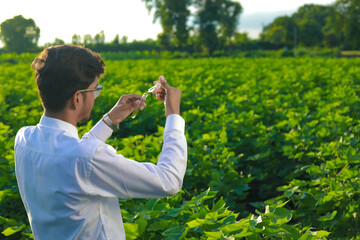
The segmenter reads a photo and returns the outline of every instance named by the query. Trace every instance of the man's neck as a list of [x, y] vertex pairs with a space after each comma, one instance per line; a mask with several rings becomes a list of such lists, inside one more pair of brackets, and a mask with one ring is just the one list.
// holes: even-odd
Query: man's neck
[[53, 118], [61, 120], [69, 123], [76, 127], [77, 125], [77, 121], [75, 117], [74, 118], [74, 114], [70, 114], [66, 111], [62, 111], [54, 113], [54, 112], [49, 111], [45, 109], [44, 112], [44, 116]]

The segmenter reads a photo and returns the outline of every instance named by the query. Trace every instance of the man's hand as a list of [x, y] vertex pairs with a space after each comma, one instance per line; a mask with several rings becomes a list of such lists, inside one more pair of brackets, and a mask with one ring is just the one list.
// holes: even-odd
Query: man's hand
[[152, 94], [156, 94], [156, 98], [161, 101], [165, 104], [165, 115], [166, 117], [172, 114], [176, 114], [180, 115], [180, 110], [181, 94], [181, 90], [176, 88], [169, 85], [163, 76], [160, 76], [159, 81], [155, 81], [154, 84], [156, 84], [160, 82], [162, 87], [154, 90]]
[[128, 95], [124, 95], [120, 97], [120, 98], [113, 108], [108, 113], [110, 118], [115, 125], [119, 124], [122, 121], [128, 116], [135, 110], [140, 106], [140, 110], [144, 109], [146, 106], [145, 100], [140, 95], [134, 94], [130, 94]]

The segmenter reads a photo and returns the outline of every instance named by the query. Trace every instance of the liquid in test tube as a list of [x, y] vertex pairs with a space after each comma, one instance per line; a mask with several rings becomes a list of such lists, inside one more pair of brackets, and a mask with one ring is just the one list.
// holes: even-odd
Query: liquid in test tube
[[[142, 95], [142, 99], [143, 97], [145, 101], [146, 99], [147, 98], [149, 93], [151, 93], [156, 89], [161, 87], [161, 84], [159, 83], [155, 85], [147, 90], [147, 92], [146, 92]], [[134, 119], [137, 115], [140, 109], [139, 108], [140, 106], [132, 113], [131, 118]]]

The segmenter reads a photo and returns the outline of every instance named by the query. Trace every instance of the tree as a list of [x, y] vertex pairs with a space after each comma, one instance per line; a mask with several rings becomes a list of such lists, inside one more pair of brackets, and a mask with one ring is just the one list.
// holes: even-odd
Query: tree
[[104, 31], [101, 31], [101, 32], [95, 35], [93, 40], [94, 42], [94, 44], [98, 44], [103, 45], [105, 42], [105, 36]]
[[313, 4], [306, 4], [301, 7], [298, 10], [293, 16], [294, 20], [298, 22], [304, 20], [304, 19], [316, 21], [319, 25], [323, 26], [326, 24], [326, 20], [329, 15], [329, 9], [331, 8], [330, 6], [326, 6]]
[[0, 28], [0, 38], [4, 46], [8, 51], [15, 52], [19, 53], [34, 50], [37, 46], [40, 35], [40, 29], [36, 25], [33, 19], [29, 18], [30, 19], [25, 19], [22, 15], [18, 15], [11, 19], [8, 19], [1, 23]]
[[327, 22], [327, 18], [331, 17], [331, 8], [333, 7], [311, 4], [306, 4], [299, 8], [297, 12], [293, 16], [293, 18], [299, 27], [299, 43], [308, 46], [317, 46], [322, 45], [324, 37], [322, 29], [326, 26]]
[[313, 19], [305, 19], [298, 23], [299, 29], [299, 43], [300, 43], [306, 46], [314, 46], [321, 45], [323, 40], [322, 29], [322, 27], [319, 22], [318, 22]]
[[197, 16], [197, 22], [199, 26], [199, 34], [200, 44], [202, 45], [205, 52], [210, 55], [219, 47], [220, 42], [219, 35], [217, 31], [220, 27], [219, 23], [220, 15], [219, 7], [220, 1], [218, 0], [206, 0], [202, 1], [200, 0], [197, 4], [198, 9]]
[[354, 48], [360, 49], [360, 17], [359, 19], [360, 13], [360, 0], [337, 0], [335, 4], [335, 9], [338, 15], [338, 19], [342, 25], [342, 29], [345, 39], [345, 44], [343, 45], [350, 44]]
[[198, 27], [198, 31], [200, 43], [207, 54], [212, 54], [212, 52], [218, 49], [222, 49], [227, 44], [231, 49], [231, 44], [238, 24], [238, 20], [242, 10], [240, 3], [230, 0], [195, 0], [195, 7], [197, 10], [196, 22], [195, 22]]
[[248, 33], [244, 32], [246, 33], [237, 33], [237, 31], [234, 35], [234, 42], [237, 43], [247, 43], [251, 40], [250, 39], [248, 35]]
[[279, 46], [293, 46], [294, 44], [294, 31], [298, 28], [296, 23], [294, 19], [292, 17], [286, 16], [282, 16], [277, 18], [274, 21], [268, 25], [264, 27], [263, 31], [261, 34], [261, 38], [265, 41], [267, 41]]
[[187, 41], [189, 36], [189, 28], [187, 25], [188, 18], [190, 14], [190, 12], [188, 8], [191, 4], [191, 0], [183, 0], [179, 1], [175, 0], [141, 0], [144, 1], [150, 13], [151, 9], [155, 9], [154, 16], [154, 22], [159, 19], [163, 29], [162, 33], [158, 35], [158, 38], [164, 48], [169, 48], [172, 39], [176, 45], [183, 47], [187, 45]]
[[53, 43], [50, 43], [52, 42], [46, 43], [45, 42], [44, 47], [48, 47], [56, 45], [62, 45], [66, 43], [61, 39], [57, 38], [56, 37]]
[[127, 44], [128, 42], [128, 37], [124, 35], [120, 40], [120, 44]]
[[326, 18], [326, 23], [324, 27], [322, 28], [323, 38], [324, 45], [328, 47], [341, 47], [342, 43], [344, 43], [345, 38], [343, 29], [344, 17], [336, 11], [335, 6], [333, 6], [329, 9], [330, 13], [330, 16]]
[[112, 41], [111, 40], [111, 45], [116, 46], [118, 46], [120, 42], [119, 35], [120, 34], [116, 34], [116, 35]]
[[[199, 47], [209, 54], [226, 44], [230, 47], [235, 33], [242, 7], [238, 1], [228, 0], [147, 0], [141, 0], [144, 1], [149, 12], [154, 9], [154, 21], [159, 20], [164, 31], [158, 35], [158, 40], [163, 48], [168, 49], [172, 43], [176, 46], [185, 47], [189, 44], [189, 36], [190, 30], [195, 30], [195, 35], [193, 39], [197, 43]], [[189, 8], [193, 6], [196, 10], [196, 21], [192, 22], [188, 21], [190, 14]]]
[[55, 45], [62, 45], [66, 43], [61, 39], [57, 38], [56, 39], [55, 37], [54, 44]]
[[76, 34], [75, 33], [72, 37], [72, 44], [79, 45], [81, 44], [81, 36]]
[[264, 35], [264, 40], [278, 46], [286, 46], [287, 38], [286, 40], [287, 33], [286, 29], [282, 26], [273, 25], [270, 29], [267, 30], [265, 37]]
[[242, 13], [242, 7], [240, 3], [239, 2], [231, 1], [225, 1], [221, 4], [220, 13], [220, 20], [219, 18], [220, 28], [222, 33], [222, 37], [226, 40], [226, 44], [231, 48], [232, 40], [236, 32], [236, 28], [238, 24], [240, 14]]
[[298, 41], [301, 45], [308, 46], [319, 46], [323, 45], [325, 36], [328, 37], [326, 41], [330, 41], [331, 35], [334, 31], [329, 29], [331, 23], [333, 22], [328, 19], [331, 19], [333, 15], [333, 6], [326, 6], [311, 4], [306, 4], [301, 7], [291, 17], [287, 16], [278, 17], [271, 23], [264, 27], [261, 37], [264, 41], [270, 42], [279, 46], [289, 46], [294, 45]]
[[93, 43], [93, 39], [91, 35], [89, 34], [85, 34], [83, 38], [83, 41], [84, 45], [89, 45]]

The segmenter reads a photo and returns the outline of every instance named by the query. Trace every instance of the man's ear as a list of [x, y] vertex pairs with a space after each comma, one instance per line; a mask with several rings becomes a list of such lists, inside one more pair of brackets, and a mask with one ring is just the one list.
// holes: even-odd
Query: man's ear
[[70, 109], [72, 109], [73, 110], [78, 109], [82, 101], [82, 97], [83, 97], [81, 93], [79, 92], [75, 92], [71, 97], [69, 100], [69, 104], [68, 102]]

